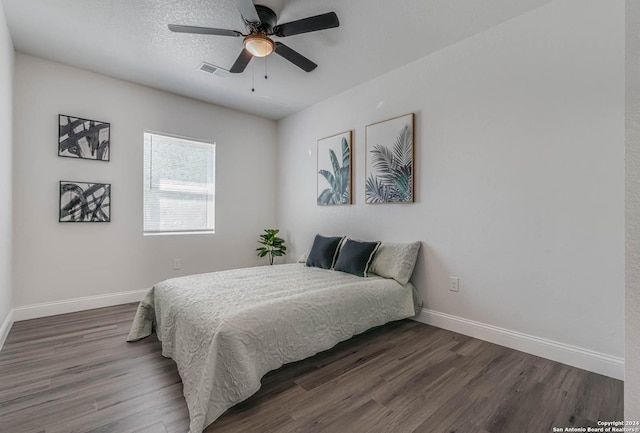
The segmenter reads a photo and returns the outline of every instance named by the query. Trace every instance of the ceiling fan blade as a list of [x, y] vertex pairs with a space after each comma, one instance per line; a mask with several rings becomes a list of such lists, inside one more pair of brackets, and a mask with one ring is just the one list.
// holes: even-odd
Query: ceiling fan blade
[[168, 27], [172, 32], [182, 33], [197, 34], [207, 35], [230, 36], [236, 37], [243, 36], [243, 34], [239, 32], [234, 30], [230, 30], [213, 28], [192, 26], [179, 25], [169, 24]]
[[260, 18], [254, 4], [252, 0], [236, 0], [237, 7], [242, 17], [246, 22], [253, 23], [259, 25], [261, 22]]
[[275, 45], [276, 45], [275, 52], [287, 60], [291, 62], [308, 73], [315, 69], [318, 65], [313, 62], [296, 51], [285, 45], [280, 42], [276, 42]]
[[246, 68], [249, 63], [253, 57], [251, 53], [245, 49], [243, 49], [239, 56], [233, 65], [230, 70], [231, 73], [242, 73]]
[[339, 27], [339, 21], [335, 11], [327, 13], [277, 25], [274, 29], [274, 34], [278, 36], [283, 37], [304, 33]]

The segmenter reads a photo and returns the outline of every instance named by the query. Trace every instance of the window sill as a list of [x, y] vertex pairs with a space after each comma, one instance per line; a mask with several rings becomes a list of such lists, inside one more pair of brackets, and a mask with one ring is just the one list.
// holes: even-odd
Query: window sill
[[146, 236], [154, 236], [177, 235], [208, 235], [215, 234], [215, 231], [211, 230], [205, 230], [201, 231], [178, 231], [156, 232], [144, 232], [143, 235]]

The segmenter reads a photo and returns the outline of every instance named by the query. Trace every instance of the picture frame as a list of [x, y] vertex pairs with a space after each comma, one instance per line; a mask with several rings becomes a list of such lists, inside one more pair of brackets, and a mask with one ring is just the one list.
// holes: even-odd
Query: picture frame
[[352, 204], [352, 130], [343, 132], [317, 140], [317, 167], [316, 171], [317, 179], [317, 187], [316, 202], [318, 206], [341, 205], [347, 205]]
[[365, 131], [365, 203], [370, 204], [397, 203], [414, 203], [414, 112], [404, 115], [368, 125]]
[[107, 183], [84, 182], [68, 181], [60, 181], [59, 186], [59, 222], [110, 222], [111, 218], [111, 184]]
[[103, 161], [110, 161], [110, 123], [66, 115], [59, 114], [58, 119], [58, 157], [65, 157]]

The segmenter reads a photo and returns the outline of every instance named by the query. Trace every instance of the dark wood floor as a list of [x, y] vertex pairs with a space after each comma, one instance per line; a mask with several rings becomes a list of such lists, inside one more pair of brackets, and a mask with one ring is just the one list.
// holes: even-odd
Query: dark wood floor
[[[261, 390], [248, 400], [233, 408], [205, 431], [218, 433], [243, 432], [314, 433], [318, 432], [407, 433], [508, 433], [519, 432], [548, 433], [555, 427], [594, 425], [598, 419], [610, 421], [622, 419], [623, 382], [412, 321], [408, 320], [390, 324], [356, 337], [314, 357], [284, 367], [265, 376]], [[187, 433], [188, 415], [179, 377], [174, 362], [160, 356], [160, 344], [154, 336], [133, 344], [125, 341], [136, 305], [119, 306], [15, 323], [0, 354], [0, 433], [127, 433]]]

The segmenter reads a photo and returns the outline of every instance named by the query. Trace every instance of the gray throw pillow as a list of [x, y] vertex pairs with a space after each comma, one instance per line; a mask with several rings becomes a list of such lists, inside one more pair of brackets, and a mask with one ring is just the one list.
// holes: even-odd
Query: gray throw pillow
[[318, 234], [316, 236], [312, 247], [307, 258], [306, 266], [323, 268], [326, 269], [333, 269], [338, 253], [340, 247], [344, 237], [325, 237]]
[[339, 252], [337, 260], [334, 267], [335, 270], [349, 273], [366, 278], [374, 256], [380, 245], [380, 241], [372, 242], [357, 241], [350, 239], [346, 239], [343, 244]]

